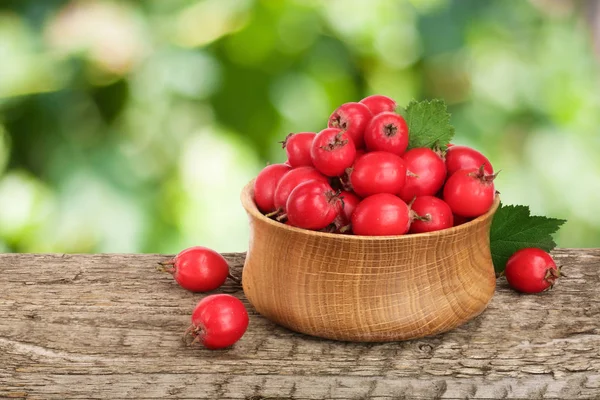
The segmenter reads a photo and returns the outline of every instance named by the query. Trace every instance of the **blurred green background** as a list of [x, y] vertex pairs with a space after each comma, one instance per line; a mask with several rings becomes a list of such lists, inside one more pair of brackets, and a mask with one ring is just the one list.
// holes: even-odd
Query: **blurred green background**
[[206, 245], [221, 251], [244, 251], [248, 244], [247, 218], [239, 202], [239, 191], [266, 163], [286, 160], [278, 141], [293, 131], [317, 131], [326, 126], [327, 117], [339, 104], [376, 93], [391, 96], [404, 106], [410, 99], [443, 98], [449, 105], [457, 132], [455, 143], [471, 145], [488, 155], [496, 169], [502, 170], [496, 183], [505, 203], [529, 204], [534, 213], [569, 219], [556, 238], [561, 247], [600, 246], [600, 66], [598, 54], [600, 11], [597, 1], [529, 0], [312, 0], [162, 0], [118, 1], [0, 0], [0, 250], [23, 252], [174, 252], [191, 245]]

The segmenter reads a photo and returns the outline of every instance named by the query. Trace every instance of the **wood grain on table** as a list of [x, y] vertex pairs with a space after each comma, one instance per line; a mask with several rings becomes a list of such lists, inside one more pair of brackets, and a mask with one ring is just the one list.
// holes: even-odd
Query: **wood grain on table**
[[[348, 343], [316, 339], [278, 327], [254, 312], [248, 304], [251, 319], [248, 331], [233, 348], [217, 351], [186, 347], [180, 336], [190, 322], [191, 311], [203, 294], [190, 293], [179, 288], [169, 275], [155, 271], [156, 262], [168, 257], [163, 255], [60, 255], [0, 254], [0, 397], [36, 399], [99, 398], [108, 399], [131, 398], [262, 399], [278, 398], [321, 399], [488, 398], [573, 399], [600, 398], [600, 249], [559, 249], [553, 253], [566, 274], [551, 291], [538, 295], [522, 295], [509, 290], [504, 279], [499, 279], [496, 293], [488, 308], [481, 316], [451, 332], [428, 338], [404, 342], [377, 344]], [[235, 275], [240, 276], [244, 254], [226, 254]], [[229, 282], [217, 292], [230, 293], [246, 301], [239, 285]]]

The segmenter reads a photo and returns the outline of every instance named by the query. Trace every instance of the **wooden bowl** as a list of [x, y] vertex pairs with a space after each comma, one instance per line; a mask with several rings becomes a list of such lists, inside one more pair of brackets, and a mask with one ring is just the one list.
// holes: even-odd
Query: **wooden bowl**
[[450, 330], [477, 316], [483, 311], [494, 294], [496, 281], [489, 245], [489, 232], [492, 219], [500, 201], [498, 196], [489, 212], [468, 223], [449, 229], [432, 233], [379, 237], [330, 234], [299, 229], [271, 220], [260, 213], [253, 200], [253, 181], [242, 190], [241, 201], [249, 216], [251, 233], [242, 279], [244, 293], [255, 309], [269, 320], [295, 331], [314, 336], [345, 341], [376, 342], [406, 340], [435, 334]]

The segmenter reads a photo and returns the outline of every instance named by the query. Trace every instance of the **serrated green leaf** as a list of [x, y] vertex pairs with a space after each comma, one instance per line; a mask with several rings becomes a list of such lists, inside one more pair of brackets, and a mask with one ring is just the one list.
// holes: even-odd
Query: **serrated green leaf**
[[400, 114], [404, 117], [407, 123], [409, 131], [409, 144], [408, 148], [426, 147], [431, 148], [435, 146], [445, 147], [452, 139], [454, 135], [454, 128], [450, 123], [450, 115], [447, 111], [446, 103], [438, 98], [430, 101], [411, 101], [404, 110], [399, 110]]
[[490, 237], [491, 252], [494, 266], [497, 273], [503, 272], [509, 258], [517, 251], [524, 248], [531, 247], [541, 248], [546, 251], [550, 251], [557, 246], [551, 235], [556, 232], [566, 221], [561, 219], [550, 218], [542, 216], [531, 216], [529, 207], [520, 205], [511, 205], [505, 206], [501, 204], [494, 216], [491, 228]]

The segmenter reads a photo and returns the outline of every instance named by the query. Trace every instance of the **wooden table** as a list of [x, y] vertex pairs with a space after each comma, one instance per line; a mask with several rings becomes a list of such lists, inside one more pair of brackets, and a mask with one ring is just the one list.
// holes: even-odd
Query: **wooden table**
[[[179, 288], [169, 275], [155, 271], [156, 262], [166, 257], [158, 255], [52, 255], [0, 254], [0, 398], [147, 398], [256, 399], [279, 398], [309, 399], [500, 398], [600, 398], [600, 249], [565, 249], [554, 252], [566, 275], [552, 291], [537, 295], [520, 295], [508, 289], [504, 279], [499, 280], [496, 294], [486, 311], [479, 317], [454, 331], [434, 337], [406, 342], [379, 344], [344, 343], [317, 339], [294, 333], [273, 324], [249, 309], [251, 316], [250, 326], [244, 337], [232, 348], [220, 351], [186, 347], [180, 336], [188, 325], [192, 309], [203, 295], [190, 293]], [[240, 276], [244, 254], [227, 254], [235, 275]], [[239, 285], [229, 282], [221, 289], [245, 300]]]

